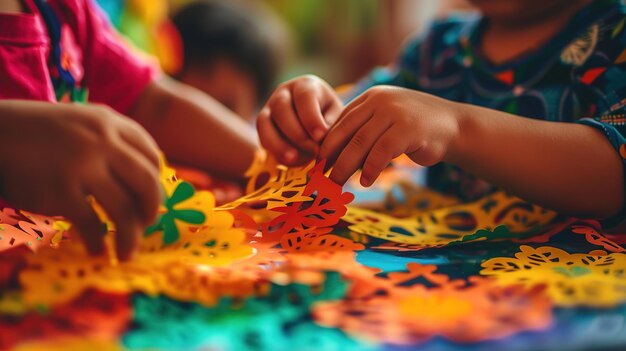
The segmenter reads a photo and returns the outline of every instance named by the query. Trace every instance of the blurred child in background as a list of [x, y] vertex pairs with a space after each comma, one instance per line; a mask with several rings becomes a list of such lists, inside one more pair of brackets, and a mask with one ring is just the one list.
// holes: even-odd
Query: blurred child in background
[[330, 178], [342, 184], [361, 167], [361, 184], [369, 187], [393, 158], [405, 153], [418, 164], [430, 167], [428, 184], [435, 189], [471, 202], [500, 187], [527, 200], [570, 215], [623, 220], [626, 154], [626, 8], [617, 0], [470, 0], [481, 12], [475, 15], [448, 18], [433, 24], [424, 36], [411, 41], [393, 68], [376, 72], [356, 86], [351, 103], [345, 107], [332, 89], [318, 77], [306, 76], [282, 84], [272, 95], [258, 117], [258, 128], [262, 144], [286, 164], [297, 164], [315, 156], [328, 159], [334, 167]]
[[232, 1], [199, 1], [190, 3], [177, 11], [172, 19], [180, 35], [183, 45], [183, 64], [176, 76], [180, 81], [200, 89], [217, 100], [249, 122], [253, 122], [259, 109], [275, 86], [280, 67], [284, 42], [280, 42], [284, 35], [271, 13], [254, 3], [250, 3], [246, 6]]

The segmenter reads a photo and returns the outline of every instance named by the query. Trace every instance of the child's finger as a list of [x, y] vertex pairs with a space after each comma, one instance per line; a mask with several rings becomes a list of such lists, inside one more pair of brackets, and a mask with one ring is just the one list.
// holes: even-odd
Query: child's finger
[[120, 260], [126, 260], [130, 258], [138, 244], [143, 228], [140, 224], [136, 203], [120, 180], [113, 174], [109, 173], [107, 176], [97, 179], [89, 186], [88, 190], [102, 207], [109, 217], [115, 223], [116, 229], [116, 252]]
[[128, 128], [121, 128], [121, 134], [124, 140], [144, 155], [151, 164], [158, 168], [160, 163], [159, 148], [153, 138], [138, 124], [132, 121]]
[[103, 253], [105, 248], [104, 243], [104, 236], [106, 233], [106, 228], [93, 209], [87, 199], [87, 193], [80, 192], [75, 194], [64, 194], [69, 197], [63, 203], [66, 216], [71, 222], [77, 233], [80, 237], [87, 250], [90, 255], [99, 255]]
[[265, 113], [260, 113], [257, 122], [257, 127], [261, 144], [267, 150], [281, 161], [287, 164], [291, 164], [297, 160], [299, 155], [297, 150], [287, 142], [276, 128], [271, 120], [270, 112]]
[[310, 149], [313, 142], [301, 124], [300, 116], [297, 115], [294, 109], [292, 98], [290, 94], [287, 90], [284, 90], [274, 98], [272, 105], [270, 109], [271, 114], [271, 118], [275, 124], [286, 138], [293, 144], [303, 149]]
[[393, 159], [401, 155], [405, 150], [404, 143], [400, 137], [407, 131], [399, 130], [395, 127], [391, 127], [376, 141], [368, 155], [363, 165], [360, 182], [363, 186], [367, 187], [373, 184], [380, 174], [389, 164]]
[[334, 125], [337, 120], [338, 120], [343, 109], [343, 106], [340, 101], [339, 103], [333, 103], [323, 107], [322, 109], [322, 113], [327, 124], [330, 126]]
[[122, 261], [131, 260], [138, 247], [143, 234], [144, 227], [136, 217], [130, 216], [128, 219], [119, 223], [116, 222], [116, 227], [117, 231], [115, 239], [115, 246], [118, 259]]
[[302, 125], [312, 140], [321, 141], [328, 131], [328, 126], [322, 113], [322, 109], [320, 105], [320, 98], [312, 86], [302, 86], [294, 87], [292, 95], [294, 104]]
[[387, 130], [391, 126], [387, 119], [383, 119], [382, 121], [372, 118], [361, 127], [354, 135], [340, 154], [334, 164], [330, 177], [334, 181], [339, 184], [343, 184], [360, 168], [376, 142]]
[[162, 202], [162, 194], [159, 176], [159, 169], [150, 163], [143, 155], [136, 151], [131, 147], [124, 147], [111, 157], [111, 161], [110, 171], [134, 197], [138, 209], [137, 213], [142, 214], [143, 223], [147, 225], [151, 224], [155, 220], [159, 206]]
[[367, 104], [361, 104], [349, 110], [344, 110], [341, 117], [330, 130], [324, 140], [320, 149], [319, 158], [328, 160], [329, 164], [332, 164], [357, 131], [360, 128], [372, 118], [372, 110]]

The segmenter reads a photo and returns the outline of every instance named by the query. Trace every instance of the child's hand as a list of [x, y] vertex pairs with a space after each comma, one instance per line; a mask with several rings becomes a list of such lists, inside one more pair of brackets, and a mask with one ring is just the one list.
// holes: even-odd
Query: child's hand
[[430, 95], [406, 89], [386, 86], [377, 86], [369, 89], [347, 106], [336, 123], [329, 132], [322, 145], [319, 157], [328, 159], [334, 167], [330, 177], [334, 181], [342, 185], [362, 166], [361, 185], [370, 186], [393, 158], [405, 153], [415, 162], [424, 166], [429, 166], [442, 161], [459, 134], [459, 126], [457, 118], [459, 105]]
[[79, 232], [89, 252], [93, 254], [103, 253], [103, 242], [104, 228], [86, 197], [93, 195], [117, 227], [116, 250], [119, 258], [123, 260], [131, 257], [146, 226], [154, 221], [161, 198], [159, 171], [158, 148], [150, 136], [139, 124], [104, 106], [55, 104], [28, 101], [2, 101], [0, 105], [0, 118], [2, 125], [0, 132], [0, 194], [10, 203], [18, 207], [45, 214], [66, 216]]
[[282, 162], [289, 165], [300, 164], [310, 160], [317, 151], [319, 143], [326, 135], [330, 126], [335, 122], [341, 112], [342, 104], [338, 96], [328, 84], [316, 76], [303, 76], [281, 84], [271, 96], [259, 114], [257, 124], [260, 140], [265, 149], [275, 156]]

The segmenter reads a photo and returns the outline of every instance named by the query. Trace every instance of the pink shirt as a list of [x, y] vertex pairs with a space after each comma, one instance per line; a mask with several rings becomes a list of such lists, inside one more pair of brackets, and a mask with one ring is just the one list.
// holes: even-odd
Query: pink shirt
[[[89, 101], [108, 105], [121, 113], [125, 113], [156, 74], [155, 68], [129, 51], [99, 9], [88, 0], [48, 0], [49, 3], [62, 24], [61, 45], [69, 70], [77, 81], [89, 90]], [[0, 99], [24, 99], [46, 101], [56, 101], [54, 90], [50, 79], [49, 62], [50, 40], [44, 21], [36, 9], [32, 13], [12, 14], [0, 14]], [[32, 5], [31, 0], [25, 0], [24, 3]]]

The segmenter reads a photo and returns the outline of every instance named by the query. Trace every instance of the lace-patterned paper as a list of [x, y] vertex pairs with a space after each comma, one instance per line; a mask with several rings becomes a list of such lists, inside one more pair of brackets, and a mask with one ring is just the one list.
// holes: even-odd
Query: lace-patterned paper
[[63, 232], [68, 229], [64, 222], [56, 218], [31, 213], [6, 207], [0, 210], [0, 252], [23, 245], [34, 251], [41, 247], [49, 245], [53, 242], [53, 238], [57, 237], [55, 241], [58, 241]]
[[346, 215], [341, 219], [350, 224], [349, 229], [355, 232], [394, 242], [425, 248], [440, 247], [456, 242], [468, 241], [465, 237], [479, 233], [473, 240], [486, 240], [493, 236], [486, 232], [478, 232], [479, 230], [495, 232], [505, 226], [508, 232], [517, 236], [531, 232], [552, 221], [556, 217], [555, 213], [527, 203], [519, 199], [500, 192], [486, 197], [476, 202], [430, 211], [414, 218], [400, 219], [372, 211], [349, 206]]
[[500, 286], [519, 284], [529, 287], [537, 285], [545, 285], [547, 294], [560, 306], [578, 306], [611, 307], [626, 301], [626, 254], [620, 253], [607, 254], [605, 251], [597, 250], [585, 254], [579, 253], [569, 253], [561, 249], [547, 246], [536, 248], [524, 245], [520, 247], [520, 251], [513, 257], [501, 257], [490, 259], [482, 264], [483, 269], [481, 275], [494, 277]]

